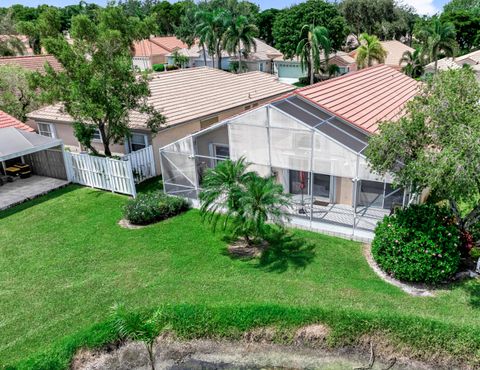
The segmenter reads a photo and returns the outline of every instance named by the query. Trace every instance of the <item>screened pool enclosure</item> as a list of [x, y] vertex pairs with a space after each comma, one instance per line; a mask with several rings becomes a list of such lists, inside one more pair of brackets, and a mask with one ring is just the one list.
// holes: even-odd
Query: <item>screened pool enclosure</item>
[[243, 156], [251, 163], [250, 168], [263, 176], [274, 176], [287, 192], [292, 194], [293, 206], [288, 211], [292, 217], [292, 223], [333, 233], [369, 239], [377, 222], [394, 208], [404, 205], [410, 198], [403, 189], [393, 188], [390, 177], [379, 177], [370, 170], [364, 154], [368, 138], [367, 134], [317, 106], [297, 96], [292, 96], [245, 113], [210, 127], [160, 149], [160, 154], [165, 193], [197, 199], [205, 172], [227, 158], [235, 160]]

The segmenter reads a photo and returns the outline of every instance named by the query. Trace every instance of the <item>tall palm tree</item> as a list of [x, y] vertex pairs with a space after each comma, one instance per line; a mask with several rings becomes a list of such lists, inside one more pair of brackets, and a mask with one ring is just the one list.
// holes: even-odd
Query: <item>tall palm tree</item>
[[211, 56], [216, 55], [217, 59], [217, 68], [221, 70], [222, 54], [222, 44], [223, 38], [226, 28], [226, 11], [223, 9], [218, 9], [211, 11], [205, 11], [198, 26], [197, 32], [201, 41], [203, 40]]
[[359, 69], [372, 66], [374, 61], [380, 63], [384, 63], [385, 59], [387, 55], [387, 51], [383, 47], [380, 41], [377, 36], [364, 33], [360, 35], [359, 40], [361, 44], [357, 49], [356, 62]]
[[418, 48], [413, 52], [409, 51], [405, 51], [402, 56], [400, 60], [399, 65], [406, 64], [402, 68], [403, 72], [410, 77], [414, 78], [418, 78], [422, 75], [424, 71], [424, 67], [428, 61], [428, 57], [422, 49]]
[[194, 33], [197, 38], [198, 36], [199, 43], [202, 49], [204, 62], [205, 66], [207, 66], [207, 48], [212, 60], [212, 66], [214, 66], [214, 54], [215, 52], [213, 46], [214, 45], [212, 28], [209, 26], [214, 22], [210, 19], [214, 15], [210, 12], [202, 10], [199, 10], [195, 13], [194, 18], [196, 23]]
[[321, 64], [321, 52], [323, 49], [325, 56], [325, 60], [328, 60], [328, 55], [330, 54], [331, 46], [331, 42], [328, 31], [325, 27], [319, 26], [312, 25], [303, 25], [301, 32], [305, 36], [298, 44], [296, 50], [296, 54], [300, 57], [301, 67], [303, 71], [306, 65], [310, 79], [310, 84], [314, 84], [314, 74], [319, 71]]
[[435, 65], [434, 70], [437, 71], [439, 55], [442, 54], [448, 57], [454, 57], [456, 51], [458, 47], [456, 40], [456, 33], [454, 25], [449, 22], [442, 22], [438, 17], [434, 17], [429, 25], [428, 23], [420, 32], [418, 37], [424, 41], [426, 50], [428, 50], [431, 59]]
[[242, 53], [246, 54], [250, 53], [252, 49], [256, 50], [255, 36], [259, 33], [257, 26], [249, 22], [248, 18], [242, 15], [231, 18], [228, 23], [230, 23], [223, 36], [223, 48], [228, 52], [232, 54], [238, 54], [239, 66], [239, 74], [242, 70]]

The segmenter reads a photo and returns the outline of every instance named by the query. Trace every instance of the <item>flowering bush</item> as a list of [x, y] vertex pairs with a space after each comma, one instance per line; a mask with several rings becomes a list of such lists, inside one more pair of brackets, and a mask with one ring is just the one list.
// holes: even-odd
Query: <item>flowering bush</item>
[[404, 210], [400, 210], [393, 215], [385, 217], [376, 227], [372, 248], [373, 257], [382, 269], [395, 278], [406, 281], [415, 282], [438, 283], [452, 277], [458, 271], [460, 260], [460, 233], [449, 210], [435, 205], [413, 205]]
[[187, 201], [185, 199], [176, 197], [168, 196], [159, 191], [144, 194], [140, 194], [134, 199], [130, 200], [124, 208], [124, 217], [133, 224], [144, 225], [163, 220], [181, 213], [188, 210], [189, 206]]

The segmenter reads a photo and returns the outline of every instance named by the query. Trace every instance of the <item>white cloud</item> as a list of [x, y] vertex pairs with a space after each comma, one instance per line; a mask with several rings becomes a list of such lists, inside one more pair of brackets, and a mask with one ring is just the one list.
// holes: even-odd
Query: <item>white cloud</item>
[[434, 4], [434, 0], [404, 0], [403, 3], [411, 6], [415, 8], [420, 15], [432, 15], [438, 12], [439, 10]]

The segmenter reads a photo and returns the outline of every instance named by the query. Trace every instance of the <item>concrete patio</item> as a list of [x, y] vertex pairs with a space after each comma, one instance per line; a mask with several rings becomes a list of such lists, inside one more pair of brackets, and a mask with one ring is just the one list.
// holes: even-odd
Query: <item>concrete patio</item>
[[49, 177], [37, 176], [33, 176], [26, 179], [19, 179], [11, 183], [7, 183], [0, 187], [0, 210], [3, 210], [37, 197], [64, 186], [70, 182], [63, 180]]

